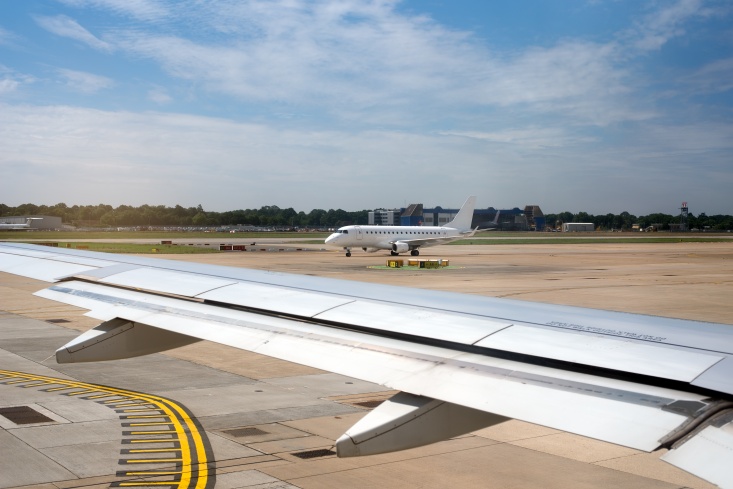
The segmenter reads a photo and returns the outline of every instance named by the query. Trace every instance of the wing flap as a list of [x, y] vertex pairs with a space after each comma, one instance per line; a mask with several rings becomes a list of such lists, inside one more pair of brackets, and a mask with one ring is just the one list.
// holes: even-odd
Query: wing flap
[[94, 269], [94, 267], [81, 264], [45, 259], [39, 256], [25, 256], [10, 254], [0, 254], [0, 271], [48, 282], [54, 282], [58, 277], [81, 273]]
[[469, 345], [477, 342], [486, 336], [510, 326], [511, 322], [438, 311], [434, 311], [402, 305], [383, 304], [369, 301], [357, 300], [316, 315], [321, 320], [370, 328], [378, 328], [382, 330], [419, 337], [424, 337], [444, 341], [449, 341]]
[[196, 295], [198, 298], [223, 303], [236, 305], [249, 308], [265, 310], [304, 317], [311, 317], [328, 310], [351, 302], [353, 299], [346, 297], [305, 291], [278, 286], [239, 282], [221, 288]]
[[146, 268], [141, 267], [123, 271], [103, 278], [99, 280], [102, 282], [127, 287], [137, 288], [159, 292], [189, 297], [193, 297], [211, 290], [234, 284], [236, 281], [183, 272]]
[[672, 352], [669, 348], [644, 343], [589, 334], [581, 334], [523, 325], [513, 325], [478, 342], [477, 346], [502, 350], [622, 371], [687, 382], [692, 381], [723, 358], [719, 355], [684, 350], [680, 349]]

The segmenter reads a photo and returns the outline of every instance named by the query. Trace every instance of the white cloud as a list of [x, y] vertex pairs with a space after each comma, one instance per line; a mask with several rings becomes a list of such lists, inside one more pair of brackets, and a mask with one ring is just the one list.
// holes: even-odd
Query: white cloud
[[0, 96], [15, 91], [18, 87], [20, 85], [18, 81], [10, 78], [4, 78], [0, 80]]
[[658, 50], [671, 39], [685, 34], [684, 23], [694, 17], [711, 15], [712, 11], [705, 7], [702, 0], [678, 0], [674, 3], [668, 2], [662, 3], [663, 7], [655, 10], [639, 21], [632, 30], [626, 33], [636, 48], [642, 51], [651, 51]]
[[457, 136], [470, 138], [509, 145], [529, 150], [575, 146], [599, 141], [597, 137], [579, 134], [575, 131], [570, 131], [562, 127], [528, 127], [520, 129], [510, 129], [491, 132], [461, 131], [448, 131], [440, 133], [449, 136]]
[[[505, 56], [493, 52], [467, 32], [446, 29], [427, 17], [400, 14], [391, 2], [288, 2], [275, 3], [189, 4], [188, 16], [201, 18], [201, 36], [185, 37], [139, 29], [109, 33], [117, 46], [135, 55], [154, 60], [173, 76], [210, 91], [250, 102], [295, 104], [302, 107], [315, 107], [336, 117], [402, 123], [436, 119], [446, 112], [473, 107], [514, 107], [518, 110], [548, 113], [559, 109], [594, 125], [637, 117], [624, 98], [630, 91], [626, 83], [629, 73], [615, 65], [616, 46], [568, 40], [549, 47], [535, 47]], [[213, 31], [227, 36], [206, 35]], [[206, 8], [205, 15], [196, 8]]]
[[39, 26], [48, 31], [54, 34], [79, 41], [98, 51], [109, 52], [113, 50], [112, 46], [108, 43], [99, 39], [79, 24], [74, 20], [64, 15], [60, 15], [53, 17], [36, 17], [35, 19]]
[[[561, 129], [461, 135], [422, 134], [402, 131], [328, 131], [280, 129], [264, 125], [180, 114], [115, 112], [65, 107], [0, 106], [0, 167], [12, 169], [17, 184], [3, 193], [5, 204], [26, 202], [28, 188], [47, 203], [139, 205], [143, 204], [196, 205], [201, 202], [210, 210], [227, 210], [271, 204], [305, 210], [348, 206], [350, 210], [436, 199], [435, 204], [458, 205], [470, 194], [480, 195], [481, 205], [507, 207], [539, 202], [546, 212], [576, 209], [596, 213], [629, 211], [636, 214], [649, 213], [649, 189], [674, 202], [684, 197], [709, 213], [731, 213], [729, 194], [731, 178], [726, 157], [733, 143], [733, 126], [722, 124], [660, 127], [648, 124], [623, 137], [626, 143], [616, 149], [575, 140]], [[705, 188], [691, 196], [690, 187], [692, 181]], [[566, 138], [565, 144], [552, 145], [553, 138]]]
[[693, 88], [696, 92], [703, 93], [722, 93], [733, 89], [733, 57], [721, 59], [707, 64], [693, 73], [682, 78], [682, 82]]
[[111, 88], [114, 84], [113, 80], [106, 77], [84, 72], [66, 69], [59, 69], [58, 72], [62, 77], [67, 87], [74, 91], [90, 94], [91, 93], [95, 93], [101, 90]]
[[164, 2], [153, 0], [59, 0], [68, 5], [79, 8], [85, 8], [89, 7], [110, 10], [120, 15], [129, 16], [140, 20], [149, 21], [158, 20], [169, 16], [172, 12], [166, 7]]
[[7, 30], [0, 27], [0, 45], [9, 44], [14, 41], [15, 41], [16, 37], [14, 34]]
[[18, 73], [4, 65], [0, 64], [0, 96], [13, 94], [19, 91], [24, 86], [35, 82], [36, 81], [34, 77], [30, 75]]
[[164, 105], [170, 103], [173, 99], [168, 93], [166, 89], [158, 86], [159, 87], [155, 87], [148, 91], [148, 99], [159, 105]]

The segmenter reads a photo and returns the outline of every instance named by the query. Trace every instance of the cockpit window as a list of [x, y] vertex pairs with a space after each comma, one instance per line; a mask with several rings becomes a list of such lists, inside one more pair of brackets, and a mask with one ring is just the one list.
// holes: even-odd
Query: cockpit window
[[342, 232], [343, 234], [347, 234], [350, 232], [347, 230], [343, 230]]

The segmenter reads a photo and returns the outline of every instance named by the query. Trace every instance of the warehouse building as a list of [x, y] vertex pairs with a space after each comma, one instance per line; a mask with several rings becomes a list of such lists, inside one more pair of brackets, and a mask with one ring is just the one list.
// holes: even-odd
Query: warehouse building
[[562, 232], [590, 232], [594, 231], [595, 227], [593, 223], [577, 223], [571, 222], [573, 223], [563, 223], [562, 228]]
[[[494, 229], [506, 231], [517, 231], [538, 230], [543, 231], [545, 227], [545, 218], [539, 206], [531, 205], [522, 210], [518, 208], [508, 209], [496, 209], [492, 207], [485, 209], [475, 209], [472, 224], [472, 228], [487, 229]], [[460, 209], [444, 209], [438, 206], [434, 208], [426, 208], [421, 204], [413, 204], [402, 210], [399, 224], [405, 226], [443, 226], [449, 223]], [[494, 222], [498, 211], [499, 219], [495, 226]]]
[[23, 225], [27, 223], [29, 218], [33, 218], [30, 222], [29, 229], [43, 230], [62, 229], [62, 218], [54, 216], [32, 215], [27, 216], [16, 216], [0, 217], [0, 223]]

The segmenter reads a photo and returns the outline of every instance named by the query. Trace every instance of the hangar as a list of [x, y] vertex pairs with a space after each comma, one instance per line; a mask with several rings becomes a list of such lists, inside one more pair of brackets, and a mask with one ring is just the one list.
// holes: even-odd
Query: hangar
[[[512, 209], [496, 209], [492, 207], [484, 209], [475, 209], [471, 227], [477, 227], [484, 229], [494, 228], [498, 230], [509, 231], [526, 231], [533, 230], [544, 231], [546, 224], [544, 215], [538, 205], [527, 205], [523, 210], [516, 207]], [[426, 208], [421, 204], [412, 204], [406, 208], [401, 209], [399, 224], [405, 226], [440, 226], [450, 222], [460, 209], [445, 209], [439, 206], [432, 208]], [[498, 224], [492, 225], [498, 211], [499, 219]], [[394, 210], [392, 214], [396, 214], [398, 210]]]
[[30, 225], [28, 229], [48, 230], [55, 229], [60, 229], [63, 227], [61, 217], [54, 216], [34, 215], [28, 215], [24, 216], [6, 216], [0, 217], [0, 223], [10, 224], [25, 225], [30, 217], [34, 219], [30, 221]]

